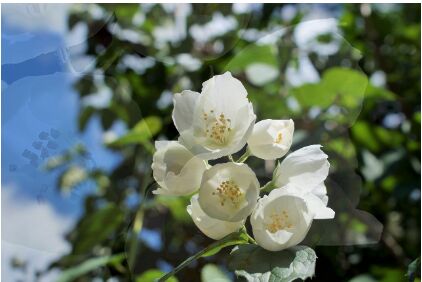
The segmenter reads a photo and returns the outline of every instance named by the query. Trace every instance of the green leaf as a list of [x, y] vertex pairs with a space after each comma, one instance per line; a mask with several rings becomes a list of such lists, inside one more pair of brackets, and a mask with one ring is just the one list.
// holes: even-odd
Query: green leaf
[[201, 273], [201, 281], [204, 282], [230, 282], [231, 280], [219, 267], [213, 264], [207, 264], [202, 268]]
[[178, 221], [185, 223], [190, 223], [192, 220], [188, 213], [187, 214], [186, 206], [189, 205], [190, 201], [190, 197], [188, 196], [179, 196], [175, 197], [171, 196], [158, 196], [155, 198], [157, 202], [158, 203], [168, 208], [173, 218]]
[[125, 258], [124, 254], [119, 254], [117, 255], [100, 257], [96, 258], [92, 258], [84, 262], [77, 266], [68, 269], [63, 271], [57, 281], [60, 282], [68, 282], [73, 281], [79, 277], [91, 271], [103, 266], [111, 264], [116, 264], [120, 262]]
[[134, 126], [132, 130], [127, 133], [127, 134], [108, 144], [110, 146], [117, 147], [129, 145], [134, 144], [143, 144], [151, 138], [160, 131], [162, 127], [162, 123], [159, 117], [154, 116], [150, 116], [143, 119]]
[[363, 100], [365, 91], [368, 84], [368, 80], [366, 76], [362, 73], [351, 69], [343, 68], [332, 68], [323, 73], [323, 84], [326, 89], [333, 95], [340, 100], [341, 105], [349, 108], [358, 107]]
[[268, 45], [258, 45], [254, 44], [247, 47], [237, 53], [234, 57], [228, 64], [225, 69], [226, 70], [235, 73], [243, 72], [249, 65], [258, 63], [265, 64], [271, 66], [277, 66], [276, 50], [275, 50], [274, 46]]
[[229, 264], [230, 269], [234, 270], [237, 276], [243, 277], [248, 281], [257, 281], [261, 282], [274, 281], [278, 281], [283, 282], [292, 281], [296, 279], [305, 279], [313, 276], [314, 274], [316, 261], [316, 254], [311, 248], [304, 246], [298, 246], [279, 252], [270, 252], [256, 245], [242, 245], [234, 248], [231, 254]]
[[368, 78], [362, 73], [351, 69], [343, 68], [332, 68], [326, 71], [325, 71], [320, 82], [315, 84], [306, 84], [291, 90], [291, 93], [303, 108], [318, 107], [327, 108], [333, 105], [340, 106], [348, 110], [347, 111], [348, 121], [354, 121], [361, 109], [361, 105], [364, 98], [365, 91], [368, 84]]
[[[157, 269], [151, 269], [147, 271], [138, 276], [135, 281], [138, 282], [154, 282], [165, 274], [165, 273]], [[166, 281], [172, 282], [176, 282], [180, 281], [175, 277], [173, 276], [167, 279], [169, 280]]]
[[244, 228], [243, 228], [237, 232], [232, 233], [219, 240], [214, 242], [210, 245], [204, 249], [193, 255], [185, 260], [175, 268], [171, 271], [159, 279], [159, 282], [167, 281], [167, 279], [186, 267], [191, 263], [196, 260], [202, 257], [217, 253], [219, 251], [223, 248], [228, 246], [240, 244], [247, 244], [247, 236], [245, 232]]
[[79, 254], [89, 252], [95, 245], [100, 244], [109, 237], [124, 220], [124, 213], [118, 207], [113, 204], [109, 204], [103, 208], [91, 214], [86, 215], [79, 223], [75, 231], [71, 236], [74, 241], [74, 253]]
[[208, 250], [206, 253], [202, 254], [202, 257], [206, 257], [214, 255], [221, 251], [224, 248], [230, 246], [239, 245], [248, 243], [248, 238], [246, 234], [246, 233], [239, 232], [238, 236], [236, 236], [232, 239], [225, 242], [217, 246], [212, 249]]

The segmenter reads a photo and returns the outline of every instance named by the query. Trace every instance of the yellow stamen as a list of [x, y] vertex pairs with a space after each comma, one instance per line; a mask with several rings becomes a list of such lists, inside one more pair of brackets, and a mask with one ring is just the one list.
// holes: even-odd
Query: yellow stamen
[[289, 217], [286, 211], [284, 209], [281, 214], [274, 213], [270, 215], [271, 221], [271, 223], [266, 226], [268, 231], [270, 231], [272, 233], [276, 233], [277, 231], [286, 229], [291, 228], [293, 226], [289, 219]]
[[225, 206], [223, 205], [227, 202], [225, 201], [230, 201], [231, 204], [237, 208], [241, 202], [244, 194], [238, 185], [232, 180], [227, 180], [229, 181], [224, 181], [220, 184], [216, 190], [216, 192], [213, 192], [213, 195], [218, 195], [220, 202], [221, 206]]
[[277, 137], [275, 141], [275, 143], [279, 144], [283, 141], [282, 140], [283, 137], [281, 132], [280, 131], [277, 135]]

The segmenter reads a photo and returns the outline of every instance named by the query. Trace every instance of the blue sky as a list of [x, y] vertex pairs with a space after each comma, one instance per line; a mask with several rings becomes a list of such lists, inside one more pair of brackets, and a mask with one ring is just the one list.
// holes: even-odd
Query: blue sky
[[[65, 27], [57, 28], [66, 17], [62, 7], [55, 9], [46, 8], [37, 9], [37, 5], [2, 5], [2, 106], [1, 110], [2, 120], [2, 254], [2, 277], [9, 281], [20, 278], [25, 281], [33, 275], [33, 270], [44, 267], [48, 261], [68, 250], [68, 246], [62, 235], [72, 227], [77, 217], [82, 211], [83, 196], [94, 188], [86, 184], [75, 193], [64, 196], [59, 194], [56, 187], [57, 173], [45, 173], [41, 167], [47, 157], [57, 154], [78, 143], [83, 144], [91, 155], [90, 165], [110, 170], [118, 161], [118, 157], [102, 146], [102, 133], [99, 120], [92, 120], [84, 134], [78, 133], [76, 120], [80, 102], [77, 94], [72, 88], [72, 83], [79, 74], [74, 72], [63, 55], [69, 44]], [[28, 261], [28, 274], [17, 273], [10, 268], [9, 261], [14, 256]], [[53, 16], [58, 10], [62, 17]], [[18, 16], [21, 21], [12, 20]]]

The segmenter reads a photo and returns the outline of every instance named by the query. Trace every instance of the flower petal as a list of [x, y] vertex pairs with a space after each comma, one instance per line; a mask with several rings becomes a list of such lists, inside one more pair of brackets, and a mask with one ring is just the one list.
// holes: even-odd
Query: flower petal
[[201, 208], [198, 201], [198, 195], [194, 195], [191, 199], [191, 204], [187, 206], [187, 211], [192, 218], [196, 226], [207, 236], [215, 240], [219, 240], [225, 236], [238, 230], [243, 226], [244, 220], [236, 222], [230, 222], [218, 220], [208, 216]]
[[194, 116], [196, 105], [200, 96], [200, 94], [196, 92], [188, 90], [184, 90], [183, 92], [175, 94], [173, 99], [174, 107], [172, 115], [173, 121], [179, 133], [189, 129], [193, 125]]
[[298, 187], [307, 191], [308, 191], [324, 181], [328, 176], [330, 164], [327, 160], [328, 156], [320, 149], [322, 145], [309, 145], [311, 146], [304, 147], [288, 155], [281, 163], [277, 169], [275, 175], [275, 182], [278, 187], [281, 187], [289, 183], [292, 183]]

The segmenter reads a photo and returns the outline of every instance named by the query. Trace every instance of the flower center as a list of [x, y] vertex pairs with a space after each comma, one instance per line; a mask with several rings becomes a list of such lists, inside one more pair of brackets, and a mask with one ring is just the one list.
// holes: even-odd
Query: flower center
[[215, 115], [214, 110], [212, 110], [208, 113], [203, 113], [203, 119], [205, 122], [205, 131], [207, 136], [216, 143], [220, 145], [225, 144], [228, 134], [231, 130], [231, 120], [225, 117], [224, 112], [219, 115]]
[[279, 144], [283, 141], [282, 140], [283, 137], [281, 132], [278, 132], [277, 136], [274, 142], [278, 144]]
[[280, 230], [284, 230], [285, 229], [290, 228], [293, 226], [290, 220], [289, 219], [288, 213], [284, 210], [283, 209], [282, 213], [274, 213], [270, 216], [271, 220], [271, 222], [266, 226], [268, 231], [272, 233], [274, 233]]
[[241, 202], [244, 194], [237, 184], [232, 180], [227, 180], [229, 181], [223, 181], [218, 187], [215, 192], [211, 193], [214, 195], [218, 195], [220, 201], [220, 205], [223, 207], [227, 200], [228, 201], [234, 206], [237, 208]]

